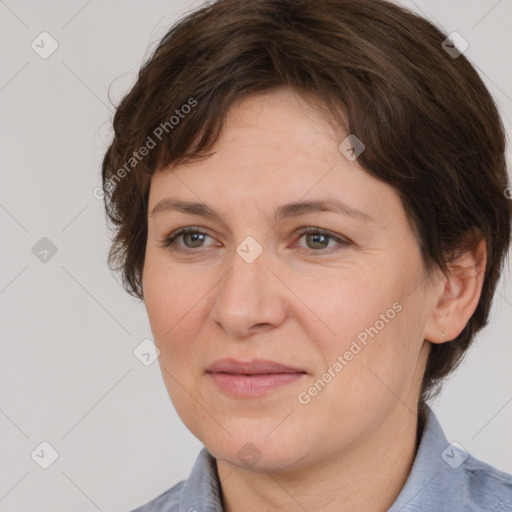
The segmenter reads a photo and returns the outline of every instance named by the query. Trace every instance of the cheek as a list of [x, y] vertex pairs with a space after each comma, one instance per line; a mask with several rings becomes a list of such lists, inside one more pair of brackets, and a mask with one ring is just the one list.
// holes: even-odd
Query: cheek
[[152, 331], [155, 338], [155, 342], [159, 342], [167, 331], [172, 327], [176, 311], [173, 307], [173, 291], [168, 278], [157, 273], [152, 270], [151, 272], [146, 272], [144, 279], [144, 287], [145, 305]]
[[161, 264], [151, 259], [147, 260], [144, 281], [145, 305], [154, 340], [161, 353], [161, 362], [165, 362], [167, 367], [178, 368], [179, 364], [184, 364], [186, 359], [192, 359], [196, 342], [199, 333], [204, 323], [204, 309], [208, 294], [213, 292], [212, 283], [195, 275], [189, 275], [181, 269], [169, 268], [165, 261]]
[[172, 339], [175, 335], [180, 326], [180, 319], [185, 313], [186, 302], [188, 301], [188, 295], [183, 298], [183, 290], [178, 281], [174, 278], [175, 274], [159, 264], [154, 258], [148, 257], [145, 262], [144, 277], [144, 289], [145, 305], [154, 340], [164, 358], [169, 349], [169, 345], [168, 340]]
[[[322, 355], [322, 372], [339, 362], [343, 368], [339, 372], [332, 390], [334, 394], [350, 392], [355, 401], [364, 400], [381, 392], [390, 394], [386, 387], [399, 391], [411, 378], [416, 368], [418, 355], [421, 348], [421, 305], [408, 288], [407, 283], [413, 282], [413, 276], [409, 279], [405, 266], [402, 273], [367, 272], [359, 274], [353, 271], [339, 277], [319, 281], [322, 286], [308, 287], [306, 283], [298, 282], [297, 293], [307, 305], [310, 312], [303, 318], [301, 326]], [[380, 377], [385, 384], [379, 382]]]
[[396, 291], [396, 283], [391, 279], [383, 280], [373, 276], [371, 271], [359, 272], [352, 269], [337, 269], [336, 275], [332, 273], [319, 279], [305, 281], [300, 279], [294, 281], [294, 291], [298, 299], [297, 304], [307, 315], [296, 313], [296, 318], [302, 318], [302, 327], [307, 330], [312, 340], [321, 341], [324, 348], [337, 355], [339, 351], [348, 349], [352, 340], [358, 339], [363, 342], [370, 336], [369, 331], [375, 334], [375, 323], [378, 331], [387, 330], [398, 314], [400, 307], [397, 302], [401, 295]]
[[371, 410], [378, 402], [384, 411], [386, 404], [396, 403], [397, 397], [403, 397], [404, 401], [413, 388], [419, 369], [419, 357], [422, 345], [421, 326], [421, 308], [404, 297], [390, 305], [387, 301], [375, 303], [373, 308], [365, 310], [363, 321], [359, 316], [356, 326], [354, 321], [351, 338], [343, 341], [343, 355], [346, 362], [334, 394], [336, 400], [341, 400], [351, 409], [365, 415], [365, 409], [369, 415]]
[[158, 251], [148, 247], [146, 257], [143, 276], [145, 303], [154, 336], [160, 336], [173, 327], [183, 315], [190, 301], [194, 298], [197, 282], [192, 278], [185, 276], [182, 270], [170, 265], [168, 259]]

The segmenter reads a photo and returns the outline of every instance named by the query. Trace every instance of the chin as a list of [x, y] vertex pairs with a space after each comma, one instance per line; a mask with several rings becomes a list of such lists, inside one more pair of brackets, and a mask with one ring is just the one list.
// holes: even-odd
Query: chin
[[[276, 471], [288, 469], [298, 465], [306, 455], [306, 448], [300, 441], [296, 440], [287, 433], [278, 431], [272, 432], [276, 425], [275, 423], [271, 426], [266, 424], [250, 429], [252, 434], [242, 434], [249, 430], [236, 428], [235, 432], [241, 432], [232, 436], [223, 431], [221, 438], [211, 435], [211, 430], [204, 436], [197, 436], [207, 449], [216, 459], [241, 467], [256, 471]], [[227, 424], [228, 431], [232, 431]]]

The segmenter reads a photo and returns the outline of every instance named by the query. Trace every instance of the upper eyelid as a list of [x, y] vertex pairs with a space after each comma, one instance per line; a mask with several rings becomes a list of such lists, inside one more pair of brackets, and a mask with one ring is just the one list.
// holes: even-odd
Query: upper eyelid
[[165, 237], [164, 241], [174, 240], [180, 236], [190, 233], [204, 235], [214, 239], [214, 237], [207, 232], [204, 228], [197, 228], [192, 226], [190, 227], [186, 227], [175, 230], [171, 233]]
[[175, 230], [165, 237], [168, 239], [173, 238], [174, 238], [181, 235], [189, 233], [197, 233], [205, 235], [214, 238], [205, 228], [201, 228], [193, 226], [185, 226], [187, 227], [180, 228]]
[[[300, 238], [308, 234], [318, 234], [326, 236], [336, 241], [341, 245], [346, 244], [346, 245], [354, 243], [345, 236], [336, 234], [328, 230], [313, 226], [304, 226], [295, 230], [294, 233]], [[206, 229], [194, 226], [185, 226], [174, 231], [164, 238], [164, 242], [170, 242], [166, 245], [172, 245], [178, 237], [190, 233], [196, 233], [207, 236], [211, 238], [216, 238], [208, 233]], [[204, 247], [200, 247], [195, 249], [184, 247], [185, 250], [195, 251]], [[312, 251], [314, 249], [308, 249]], [[320, 250], [314, 252], [320, 252]]]

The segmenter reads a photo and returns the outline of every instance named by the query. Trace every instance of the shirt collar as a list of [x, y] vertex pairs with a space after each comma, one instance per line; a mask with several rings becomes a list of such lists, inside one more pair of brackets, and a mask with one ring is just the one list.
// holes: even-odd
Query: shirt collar
[[[436, 484], [437, 480], [445, 470], [444, 464], [449, 471], [449, 466], [442, 460], [442, 453], [448, 447], [448, 442], [440, 425], [432, 409], [427, 406], [427, 415], [425, 424], [421, 435], [421, 439], [411, 471], [405, 484], [397, 498], [388, 512], [399, 512], [414, 511], [419, 512], [429, 510], [441, 510], [440, 496]], [[445, 496], [443, 496], [443, 506], [446, 506]], [[448, 479], [453, 478], [450, 474], [445, 474]]]

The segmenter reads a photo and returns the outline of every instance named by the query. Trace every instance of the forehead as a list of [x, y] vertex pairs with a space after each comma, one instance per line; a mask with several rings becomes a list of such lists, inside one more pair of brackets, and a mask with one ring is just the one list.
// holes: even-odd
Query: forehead
[[396, 192], [388, 185], [372, 177], [354, 161], [349, 160], [339, 151], [339, 144], [348, 135], [340, 129], [332, 126], [310, 100], [304, 100], [293, 91], [285, 89], [247, 98], [233, 107], [228, 114], [223, 130], [213, 149], [214, 154], [207, 159], [161, 170], [152, 177], [149, 211], [159, 202], [171, 195], [173, 199], [208, 203], [217, 209], [247, 211], [251, 206], [258, 210], [276, 207], [286, 202], [335, 198], [378, 219], [384, 219], [401, 205]]

